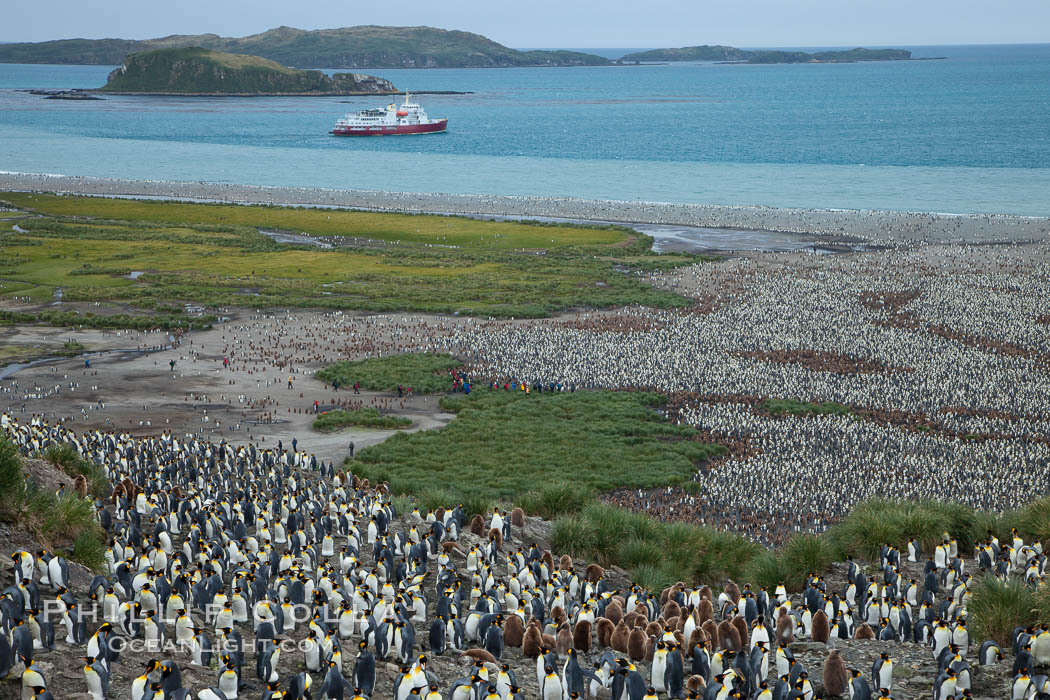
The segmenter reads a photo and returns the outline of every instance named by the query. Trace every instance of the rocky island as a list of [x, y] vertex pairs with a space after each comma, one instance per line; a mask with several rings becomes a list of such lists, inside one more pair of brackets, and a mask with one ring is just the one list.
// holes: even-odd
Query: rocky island
[[297, 70], [257, 56], [219, 52], [197, 47], [163, 49], [129, 54], [120, 67], [113, 70], [100, 92], [126, 94], [229, 95], [337, 95], [392, 94], [398, 91], [389, 80], [359, 73], [335, 73], [331, 77], [318, 70]]
[[811, 53], [802, 51], [764, 50], [746, 50], [728, 46], [709, 45], [660, 49], [628, 54], [621, 58], [621, 62], [656, 62], [711, 61], [759, 64], [786, 63], [837, 63], [871, 61], [911, 60], [911, 52], [903, 49], [875, 49], [857, 48], [849, 50], [834, 50]]
[[33, 63], [115, 65], [121, 63], [127, 54], [166, 48], [202, 47], [211, 50], [257, 56], [300, 68], [342, 68], [346, 69], [570, 66], [611, 65], [612, 61], [601, 56], [573, 51], [552, 50], [517, 51], [475, 33], [427, 27], [395, 27], [372, 25], [310, 31], [282, 26], [257, 34], [236, 38], [219, 36], [215, 34], [177, 35], [144, 40], [112, 39], [91, 40], [81, 39], [0, 44], [0, 63]]

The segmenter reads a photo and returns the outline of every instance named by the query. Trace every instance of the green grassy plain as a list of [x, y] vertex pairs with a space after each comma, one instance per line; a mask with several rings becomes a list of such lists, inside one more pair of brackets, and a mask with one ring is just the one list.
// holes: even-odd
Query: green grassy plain
[[493, 222], [453, 216], [393, 214], [344, 210], [269, 206], [254, 206], [66, 196], [19, 193], [1, 193], [0, 198], [16, 206], [49, 216], [122, 220], [181, 225], [194, 224], [252, 227], [324, 236], [363, 237], [378, 240], [463, 246], [473, 249], [544, 249], [567, 246], [622, 244], [638, 234], [620, 227], [582, 227], [538, 225], [513, 222]]
[[691, 478], [700, 462], [726, 452], [724, 447], [701, 442], [695, 428], [670, 424], [653, 409], [667, 400], [659, 394], [628, 392], [527, 393], [479, 388], [469, 395], [454, 395], [441, 398], [441, 407], [458, 415], [450, 424], [439, 430], [394, 435], [383, 443], [365, 448], [348, 464], [354, 472], [371, 480], [389, 481], [395, 493], [419, 494], [430, 491], [441, 492], [448, 502], [464, 501], [468, 498], [516, 502], [550, 485], [569, 485], [580, 493], [591, 495], [619, 487], [646, 488], [681, 483]]
[[371, 358], [355, 361], [344, 361], [333, 364], [316, 373], [317, 378], [329, 384], [338, 383], [341, 388], [348, 389], [356, 382], [366, 389], [377, 391], [396, 391], [398, 386], [411, 387], [416, 394], [445, 392], [451, 389], [451, 380], [447, 371], [458, 367], [461, 363], [448, 354], [404, 353], [378, 358]]
[[[44, 302], [60, 287], [66, 301], [125, 303], [139, 309], [163, 309], [186, 302], [206, 306], [294, 307], [373, 311], [408, 310], [488, 316], [543, 317], [561, 309], [642, 304], [662, 308], [684, 305], [684, 298], [655, 289], [623, 271], [695, 263], [694, 256], [665, 256], [649, 253], [650, 239], [618, 228], [588, 228], [477, 221], [458, 217], [420, 216], [254, 206], [216, 205], [3, 193], [0, 200], [42, 215], [17, 221], [24, 234], [12, 231], [0, 234], [0, 296], [25, 296]], [[365, 238], [386, 243], [329, 249], [282, 245], [259, 233], [258, 228], [331, 236]], [[133, 280], [127, 276], [133, 271], [145, 273]]]
[[350, 411], [342, 410], [332, 410], [319, 415], [315, 420], [312, 427], [316, 430], [323, 432], [332, 432], [349, 426], [383, 429], [400, 429], [409, 427], [413, 421], [403, 417], [387, 415], [380, 415], [378, 410], [374, 407], [368, 407]]

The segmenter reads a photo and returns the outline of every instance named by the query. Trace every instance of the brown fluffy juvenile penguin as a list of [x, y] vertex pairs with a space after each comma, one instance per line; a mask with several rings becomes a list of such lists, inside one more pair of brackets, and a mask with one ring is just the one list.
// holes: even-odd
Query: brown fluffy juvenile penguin
[[739, 586], [734, 582], [731, 579], [728, 584], [724, 587], [723, 591], [729, 598], [733, 605], [738, 605], [741, 596]]
[[628, 653], [630, 629], [623, 620], [616, 627], [610, 641], [609, 646], [614, 650], [623, 653]]
[[722, 620], [718, 625], [718, 644], [723, 649], [727, 649], [732, 652], [737, 650], [731, 649], [732, 641], [729, 635], [735, 635], [737, 640], [740, 641], [740, 634], [728, 620]]
[[741, 644], [740, 649], [749, 649], [749, 630], [746, 620], [743, 615], [737, 615], [733, 618], [732, 623], [739, 633]]
[[604, 616], [609, 619], [609, 621], [616, 625], [623, 619], [623, 610], [621, 605], [617, 601], [613, 600], [606, 605]]
[[716, 649], [722, 648], [722, 643], [718, 627], [710, 618], [702, 624], [701, 628], [707, 636], [711, 643], [713, 648]]
[[494, 541], [498, 550], [501, 550], [503, 545], [503, 535], [501, 530], [497, 528], [491, 528], [488, 535], [489, 541]]
[[688, 642], [687, 649], [690, 653], [695, 646], [705, 646], [708, 641], [705, 631], [701, 628], [698, 627], [694, 629]]
[[647, 640], [646, 647], [645, 661], [651, 664], [653, 660], [657, 641], [657, 637], [653, 636], [649, 636]]
[[572, 635], [572, 641], [573, 647], [579, 652], [586, 653], [590, 651], [592, 644], [592, 626], [590, 621], [586, 620], [579, 620], [574, 627]]
[[529, 624], [524, 634], [522, 644], [522, 654], [527, 658], [535, 658], [540, 655], [542, 643], [542, 634], [537, 621], [534, 618]]
[[790, 644], [795, 641], [794, 636], [795, 624], [794, 619], [786, 610], [782, 609], [776, 621], [776, 641]]
[[828, 617], [824, 611], [821, 609], [812, 615], [811, 637], [814, 642], [828, 643], [830, 637], [830, 626]]
[[573, 635], [567, 623], [561, 625], [556, 635], [555, 650], [559, 658], [564, 659], [568, 659], [568, 650], [573, 647]]
[[598, 617], [595, 622], [595, 630], [598, 644], [600, 648], [611, 647], [611, 640], [616, 628], [612, 621], [605, 617]]
[[692, 693], [702, 695], [707, 686], [703, 676], [697, 675], [691, 675], [686, 681], [686, 690]]
[[706, 598], [702, 598], [697, 606], [697, 610], [698, 620], [701, 625], [706, 621], [714, 619], [714, 612], [713, 605], [710, 599]]
[[480, 515], [475, 514], [471, 520], [469, 525], [469, 529], [471, 533], [479, 537], [485, 535], [485, 527], [484, 522]]
[[[730, 652], [739, 652], [743, 647], [743, 639], [740, 638], [740, 631], [733, 622], [728, 622], [725, 627], [730, 631], [726, 638], [722, 639], [722, 643]], [[721, 635], [721, 630], [718, 630], [719, 638]]]
[[522, 646], [525, 631], [524, 624], [518, 615], [513, 614], [508, 617], [504, 627], [504, 641], [505, 647], [513, 647], [517, 648]]
[[492, 654], [486, 650], [481, 648], [473, 648], [463, 652], [460, 656], [468, 657], [480, 662], [496, 664], [496, 659]]
[[857, 627], [853, 639], [856, 640], [871, 640], [875, 639], [875, 635], [871, 627], [867, 623], [863, 623]]
[[669, 600], [663, 607], [661, 613], [664, 618], [668, 620], [672, 618], [676, 618], [681, 616], [681, 607], [673, 600]]
[[849, 677], [844, 661], [837, 650], [832, 649], [826, 659], [823, 668], [823, 682], [825, 689], [825, 696], [832, 697], [841, 697], [846, 690]]
[[512, 526], [520, 528], [524, 526], [525, 516], [524, 511], [519, 507], [515, 507], [511, 513], [510, 518]]
[[567, 554], [564, 554], [560, 557], [559, 568], [560, 571], [569, 572], [573, 571], [573, 560], [571, 556]]
[[635, 628], [631, 630], [628, 640], [628, 646], [627, 650], [628, 658], [634, 661], [640, 661], [645, 659], [647, 652], [648, 642], [648, 638], [643, 629], [639, 628]]
[[589, 564], [586, 569], [585, 576], [586, 580], [594, 584], [604, 577], [605, 573], [604, 568], [597, 564]]

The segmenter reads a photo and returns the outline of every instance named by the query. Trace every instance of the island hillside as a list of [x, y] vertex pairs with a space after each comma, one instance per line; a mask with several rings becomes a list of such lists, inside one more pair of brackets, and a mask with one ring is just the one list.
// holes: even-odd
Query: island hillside
[[388, 80], [358, 73], [339, 73], [329, 76], [317, 70], [301, 70], [289, 68], [267, 59], [256, 56], [219, 52], [197, 47], [161, 49], [128, 55], [122, 65], [111, 72], [102, 91], [116, 93], [252, 95], [277, 95], [290, 94], [315, 95], [386, 94], [396, 92], [394, 85]]
[[596, 55], [569, 51], [517, 51], [474, 33], [425, 27], [360, 26], [310, 31], [281, 26], [262, 33], [238, 38], [222, 37], [215, 34], [177, 35], [144, 40], [108, 39], [93, 40], [77, 39], [0, 45], [0, 62], [15, 63], [88, 64], [112, 65], [121, 63], [127, 54], [163, 48], [200, 47], [223, 52], [250, 54], [300, 68], [424, 68], [610, 65], [612, 61]]
[[911, 60], [911, 52], [903, 49], [875, 49], [857, 48], [849, 50], [837, 50], [814, 52], [771, 50], [747, 50], [726, 46], [703, 45], [690, 47], [658, 49], [624, 55], [620, 60], [634, 62], [713, 61], [727, 61], [759, 64], [778, 63], [835, 63], [873, 61]]
[[735, 61], [746, 60], [749, 52], [735, 47], [718, 45], [703, 45], [689, 47], [658, 49], [628, 54], [622, 57], [621, 61], [660, 62], [697, 61]]

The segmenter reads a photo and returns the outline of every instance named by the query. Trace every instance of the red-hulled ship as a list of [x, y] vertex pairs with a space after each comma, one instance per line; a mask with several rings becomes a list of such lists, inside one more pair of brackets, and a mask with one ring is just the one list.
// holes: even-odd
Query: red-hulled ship
[[346, 115], [337, 121], [330, 134], [346, 136], [371, 136], [419, 134], [445, 132], [448, 122], [447, 118], [432, 119], [427, 117], [425, 110], [418, 104], [410, 101], [410, 95], [406, 92], [404, 102], [398, 107], [392, 103], [383, 109], [369, 109]]

